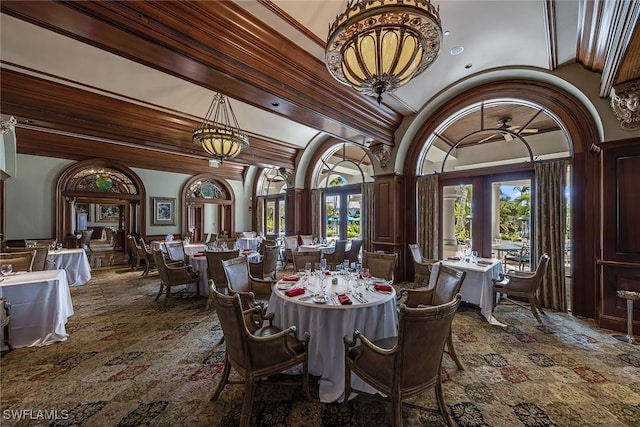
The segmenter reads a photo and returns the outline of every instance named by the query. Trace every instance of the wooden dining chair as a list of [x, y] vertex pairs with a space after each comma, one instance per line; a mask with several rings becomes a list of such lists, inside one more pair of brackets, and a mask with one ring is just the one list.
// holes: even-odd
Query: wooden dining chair
[[397, 253], [390, 254], [379, 252], [371, 252], [363, 251], [363, 259], [362, 268], [368, 268], [371, 277], [377, 278], [381, 278], [388, 281], [394, 281], [394, 272], [397, 259]]
[[514, 304], [522, 307], [523, 305], [506, 297], [513, 296], [528, 300], [530, 310], [538, 322], [543, 323], [537, 311], [545, 314], [538, 301], [537, 292], [543, 281], [549, 264], [549, 256], [545, 253], [541, 257], [534, 273], [511, 272], [506, 274], [501, 274], [499, 279], [493, 279], [493, 308], [495, 311], [496, 301], [503, 298], [508, 300]]
[[163, 305], [166, 307], [169, 298], [171, 294], [171, 289], [173, 286], [195, 284], [196, 286], [196, 294], [200, 296], [199, 283], [199, 272], [193, 271], [191, 265], [168, 265], [161, 250], [154, 250], [154, 259], [161, 279], [159, 291], [155, 299], [157, 301], [162, 294], [164, 289], [166, 289], [166, 294]]
[[[441, 363], [445, 344], [450, 331], [452, 321], [462, 299], [458, 293], [452, 301], [439, 305], [420, 308], [409, 308], [403, 305], [398, 308], [398, 336], [371, 341], [357, 329], [352, 336], [345, 336], [345, 387], [344, 396], [351, 396], [351, 372], [355, 373], [358, 377], [391, 400], [393, 427], [403, 427], [402, 412], [403, 403], [422, 410], [440, 414], [448, 426], [453, 427], [454, 423], [449, 414], [442, 390]], [[404, 400], [430, 389], [434, 389], [438, 409], [415, 405]], [[368, 394], [354, 388], [353, 392]], [[359, 340], [361, 345], [356, 346]]]
[[34, 250], [35, 254], [33, 258], [31, 269], [30, 271], [41, 271], [55, 269], [55, 263], [48, 259], [49, 251], [49, 247], [45, 245], [39, 245], [34, 247], [28, 248], [14, 248], [10, 247], [6, 248], [6, 252], [14, 253]]
[[346, 246], [348, 242], [347, 240], [338, 240], [335, 244], [334, 252], [325, 254], [324, 257], [326, 261], [330, 268], [335, 270], [336, 266], [343, 263], [345, 259]]
[[[282, 329], [270, 324], [263, 327], [251, 320], [261, 315], [259, 306], [247, 309], [242, 305], [240, 295], [225, 296], [212, 287], [213, 303], [226, 341], [224, 367], [218, 384], [210, 401], [216, 401], [227, 384], [232, 383], [229, 379], [231, 368], [243, 379], [244, 393], [239, 426], [244, 427], [251, 425], [253, 401], [257, 384], [289, 368], [302, 365], [302, 394], [310, 401], [308, 366], [308, 351], [309, 333], [305, 333], [300, 340], [297, 336], [295, 326]], [[291, 384], [300, 386], [300, 381]]]
[[27, 272], [32, 271], [33, 261], [36, 255], [36, 250], [31, 248], [24, 248], [24, 251], [16, 252], [10, 252], [0, 253], [0, 266], [10, 264], [13, 272]]
[[3, 337], [2, 342], [6, 344], [8, 348], [8, 351], [12, 351], [13, 349], [11, 342], [10, 334], [11, 312], [10, 313], [11, 304], [4, 298], [0, 298], [0, 326], [3, 330]]
[[419, 244], [408, 244], [412, 257], [414, 269], [414, 287], [421, 287], [429, 285], [433, 264], [437, 262], [435, 259], [430, 259], [423, 257], [421, 248]]
[[295, 273], [296, 272], [304, 271], [306, 262], [311, 263], [311, 268], [313, 269], [316, 263], [320, 263], [322, 254], [318, 249], [313, 251], [293, 251], [292, 255]]
[[[466, 272], [440, 264], [439, 267], [434, 287], [411, 289], [406, 288], [399, 291], [397, 299], [408, 307], [433, 306], [440, 305], [452, 300], [459, 292], [466, 276]], [[452, 332], [450, 332], [447, 341], [445, 353], [448, 353], [457, 366], [458, 370], [464, 370], [464, 367], [458, 357], [453, 343]]]

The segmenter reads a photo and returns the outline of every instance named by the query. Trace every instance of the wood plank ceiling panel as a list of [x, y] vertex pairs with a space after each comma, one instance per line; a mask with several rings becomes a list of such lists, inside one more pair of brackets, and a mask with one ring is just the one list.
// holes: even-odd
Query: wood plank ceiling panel
[[[186, 156], [199, 158], [201, 162], [211, 157], [191, 141], [191, 133], [200, 123], [194, 120], [69, 86], [2, 68], [0, 75], [2, 80], [0, 105], [4, 114], [15, 116], [20, 124], [28, 124], [35, 127], [84, 136], [89, 140], [102, 139], [127, 144], [133, 147], [173, 152]], [[250, 148], [231, 162], [248, 165], [272, 165], [280, 167], [293, 168], [299, 148], [287, 144], [253, 135], [250, 138]], [[162, 165], [158, 165], [153, 169], [158, 169]]]
[[[394, 133], [401, 123], [401, 115], [337, 82], [330, 76], [322, 62], [232, 2], [26, 2], [4, 1], [0, 4], [2, 12], [85, 42], [215, 91], [222, 92], [235, 99], [342, 138], [351, 137], [355, 132], [383, 143], [393, 145]], [[279, 107], [272, 106], [272, 102], [279, 102]]]

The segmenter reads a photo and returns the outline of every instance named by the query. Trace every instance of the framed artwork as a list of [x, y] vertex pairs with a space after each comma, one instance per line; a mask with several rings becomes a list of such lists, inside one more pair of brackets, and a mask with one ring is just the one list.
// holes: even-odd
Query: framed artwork
[[168, 198], [152, 197], [152, 212], [151, 225], [176, 225], [176, 214], [175, 210], [176, 202], [176, 198]]
[[96, 204], [96, 220], [99, 222], [118, 222], [120, 214], [120, 209], [118, 205], [112, 204]]

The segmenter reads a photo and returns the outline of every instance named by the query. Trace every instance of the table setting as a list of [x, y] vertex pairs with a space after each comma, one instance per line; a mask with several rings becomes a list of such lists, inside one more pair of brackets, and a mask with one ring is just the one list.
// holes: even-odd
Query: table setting
[[[319, 377], [319, 393], [320, 401], [326, 403], [344, 400], [344, 336], [351, 336], [356, 329], [375, 339], [391, 337], [397, 335], [397, 314], [394, 288], [388, 282], [375, 278], [362, 276], [361, 271], [352, 270], [328, 272], [319, 265], [317, 270], [311, 270], [311, 266], [308, 262], [305, 270], [289, 276], [284, 277], [273, 285], [272, 294], [268, 304], [269, 311], [275, 313], [274, 324], [279, 327], [287, 327], [295, 325], [300, 333], [309, 332], [311, 336], [309, 344], [309, 373]], [[354, 375], [351, 382], [355, 388], [374, 393], [376, 391]]]

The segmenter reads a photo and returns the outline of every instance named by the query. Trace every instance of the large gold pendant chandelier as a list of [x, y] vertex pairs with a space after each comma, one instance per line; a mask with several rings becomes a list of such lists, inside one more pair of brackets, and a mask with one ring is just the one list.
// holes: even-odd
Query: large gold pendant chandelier
[[227, 97], [221, 94], [216, 93], [204, 119], [200, 127], [193, 132], [192, 137], [193, 142], [201, 146], [205, 151], [216, 159], [221, 163], [225, 160], [236, 157], [239, 153], [249, 147], [248, 135], [240, 130], [238, 123]]
[[329, 71], [338, 81], [351, 86], [355, 89], [368, 95], [377, 95], [377, 102], [381, 102], [383, 93], [393, 91], [424, 71], [436, 58], [439, 53], [442, 35], [442, 29], [438, 10], [427, 0], [350, 0], [345, 11], [330, 26], [325, 54], [326, 64]]

